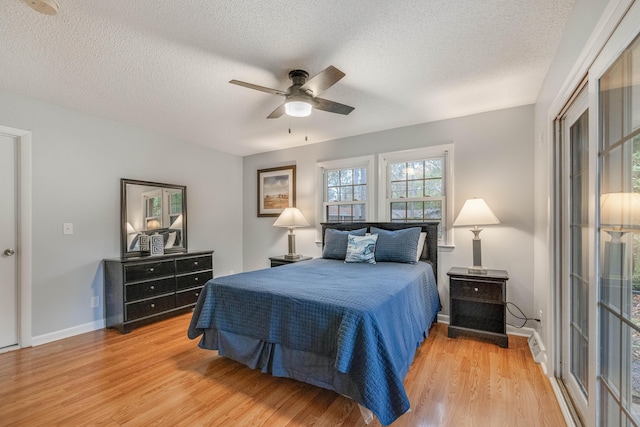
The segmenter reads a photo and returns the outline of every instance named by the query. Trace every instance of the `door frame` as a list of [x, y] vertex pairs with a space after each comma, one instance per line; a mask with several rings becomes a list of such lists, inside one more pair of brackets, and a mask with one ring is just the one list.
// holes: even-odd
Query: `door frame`
[[30, 131], [0, 125], [0, 133], [17, 138], [17, 160], [16, 164], [17, 172], [17, 249], [16, 253], [17, 257], [18, 333], [18, 345], [6, 348], [6, 351], [32, 346], [32, 135]]

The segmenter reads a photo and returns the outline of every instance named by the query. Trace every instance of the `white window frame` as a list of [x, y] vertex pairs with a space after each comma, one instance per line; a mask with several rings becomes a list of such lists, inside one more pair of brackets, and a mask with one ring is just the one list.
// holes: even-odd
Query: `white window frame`
[[372, 155], [358, 157], [326, 161], [316, 163], [316, 218], [320, 218], [317, 224], [317, 231], [318, 241], [321, 241], [321, 227], [320, 222], [327, 222], [325, 205], [326, 185], [326, 171], [339, 169], [358, 168], [365, 168], [367, 176], [367, 199], [365, 203], [366, 215], [366, 221], [369, 222], [375, 221], [375, 194], [376, 196], [375, 170], [374, 163], [376, 158]]
[[[438, 242], [439, 247], [453, 247], [453, 229], [452, 225], [453, 221], [453, 171], [454, 143], [440, 145], [407, 150], [384, 153], [379, 153], [378, 158], [379, 170], [378, 215], [381, 221], [390, 221], [390, 193], [388, 164], [392, 163], [406, 161], [418, 161], [436, 157], [444, 157], [444, 162], [443, 183], [444, 189], [443, 204], [442, 237]], [[415, 199], [407, 199], [408, 202]]]

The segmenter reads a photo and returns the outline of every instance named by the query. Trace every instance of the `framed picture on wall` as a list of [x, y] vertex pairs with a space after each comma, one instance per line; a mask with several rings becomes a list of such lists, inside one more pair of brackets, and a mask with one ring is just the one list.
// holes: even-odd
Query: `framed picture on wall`
[[257, 193], [258, 205], [258, 217], [278, 217], [286, 207], [295, 207], [296, 187], [296, 165], [287, 166], [257, 170], [258, 189]]

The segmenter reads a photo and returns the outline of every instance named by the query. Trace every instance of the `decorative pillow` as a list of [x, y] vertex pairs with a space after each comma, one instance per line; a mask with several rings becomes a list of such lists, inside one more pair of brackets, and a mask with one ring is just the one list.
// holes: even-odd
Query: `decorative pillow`
[[424, 245], [426, 240], [426, 237], [427, 233], [425, 232], [421, 232], [419, 238], [417, 247], [416, 258], [416, 262], [419, 262], [422, 254]]
[[357, 236], [365, 236], [366, 228], [348, 231], [344, 231], [327, 228], [325, 232], [325, 236], [322, 257], [326, 259], [333, 259], [344, 260], [346, 256], [348, 239], [349, 234]]
[[381, 229], [375, 227], [371, 227], [371, 233], [375, 233], [379, 235], [375, 257], [377, 262], [392, 262], [409, 263], [413, 264], [417, 263], [416, 256], [421, 227], [413, 227], [394, 231]]
[[373, 234], [368, 236], [360, 236], [348, 235], [348, 243], [346, 252], [345, 263], [367, 263], [374, 264], [376, 263], [375, 254], [376, 242], [379, 235]]

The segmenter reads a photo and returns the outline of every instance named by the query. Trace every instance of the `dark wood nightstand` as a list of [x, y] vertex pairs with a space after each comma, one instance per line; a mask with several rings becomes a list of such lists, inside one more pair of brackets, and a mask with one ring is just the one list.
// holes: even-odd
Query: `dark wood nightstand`
[[459, 336], [465, 336], [482, 339], [491, 342], [504, 348], [508, 348], [508, 337], [506, 333], [506, 283], [508, 279], [508, 272], [503, 270], [487, 270], [487, 274], [469, 273], [467, 268], [454, 267], [448, 272], [450, 287], [450, 323], [448, 329], [448, 336], [452, 338]]
[[274, 256], [276, 257], [271, 257], [269, 258], [271, 262], [271, 267], [275, 267], [284, 265], [312, 259], [312, 257], [308, 256], [301, 256], [300, 258], [296, 259], [288, 259], [283, 256]]

